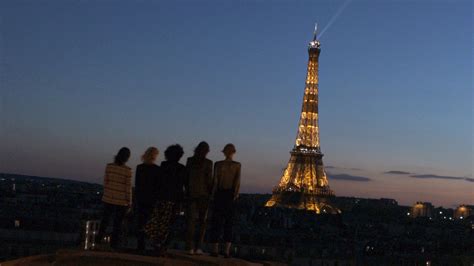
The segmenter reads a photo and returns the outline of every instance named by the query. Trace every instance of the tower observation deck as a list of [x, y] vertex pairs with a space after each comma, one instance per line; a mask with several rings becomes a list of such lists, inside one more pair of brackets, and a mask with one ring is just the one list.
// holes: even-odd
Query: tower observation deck
[[329, 203], [329, 198], [334, 196], [334, 192], [330, 189], [322, 158], [323, 156], [320, 146], [319, 125], [319, 111], [318, 107], [319, 101], [318, 71], [319, 67], [320, 43], [317, 37], [317, 27], [315, 27], [314, 35], [312, 40], [308, 46], [308, 55], [309, 55], [303, 101], [294, 148], [290, 152], [290, 159], [278, 185], [274, 188], [272, 198], [267, 202], [265, 206], [270, 207], [294, 208], [299, 209], [312, 210], [318, 213], [339, 213], [340, 211]]

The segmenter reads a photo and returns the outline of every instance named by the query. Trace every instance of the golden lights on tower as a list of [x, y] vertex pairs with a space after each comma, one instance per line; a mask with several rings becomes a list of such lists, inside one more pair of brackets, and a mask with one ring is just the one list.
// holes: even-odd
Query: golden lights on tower
[[273, 191], [272, 197], [266, 204], [267, 207], [282, 207], [312, 210], [318, 213], [339, 213], [340, 211], [329, 204], [325, 199], [334, 195], [328, 184], [327, 176], [323, 164], [322, 159], [323, 155], [320, 149], [319, 126], [319, 112], [318, 108], [319, 100], [318, 74], [319, 66], [320, 43], [316, 36], [317, 27], [315, 27], [315, 32], [312, 40], [309, 44], [308, 49], [309, 59], [308, 59], [306, 79], [302, 106], [294, 149], [290, 152], [291, 156], [287, 166], [282, 175], [279, 183]]

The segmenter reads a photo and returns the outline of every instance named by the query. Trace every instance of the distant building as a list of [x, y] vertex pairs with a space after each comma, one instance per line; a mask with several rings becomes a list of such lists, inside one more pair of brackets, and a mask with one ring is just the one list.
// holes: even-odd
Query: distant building
[[88, 220], [90, 221], [86, 221], [85, 226], [84, 245], [84, 250], [88, 250], [95, 249], [96, 243], [96, 237], [98, 233], [100, 224], [100, 220]]
[[[8, 174], [0, 174], [0, 262], [20, 257], [52, 253], [59, 249], [71, 248], [84, 247], [83, 236], [86, 222], [96, 220], [100, 213], [100, 192], [103, 188], [99, 185], [67, 180]], [[89, 225], [91, 236], [98, 229]], [[89, 248], [96, 244], [93, 240], [88, 243]]]
[[414, 218], [423, 217], [432, 218], [434, 213], [434, 207], [431, 203], [427, 202], [417, 202], [412, 208], [412, 210], [410, 216]]
[[472, 208], [469, 206], [463, 204], [459, 206], [458, 206], [454, 212], [454, 218], [457, 219], [463, 219], [470, 216], [474, 213]]

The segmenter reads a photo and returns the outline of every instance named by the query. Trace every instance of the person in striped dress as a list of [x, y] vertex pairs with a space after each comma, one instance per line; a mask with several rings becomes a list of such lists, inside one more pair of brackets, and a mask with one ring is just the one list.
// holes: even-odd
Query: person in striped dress
[[104, 241], [104, 235], [111, 219], [113, 220], [112, 231], [110, 242], [110, 247], [114, 249], [118, 248], [120, 243], [120, 238], [122, 231], [122, 224], [127, 211], [129, 211], [132, 204], [132, 188], [131, 181], [132, 175], [131, 168], [126, 165], [126, 163], [130, 157], [130, 150], [124, 146], [119, 151], [115, 157], [114, 162], [107, 164], [104, 177], [104, 190], [102, 200], [104, 205], [103, 214], [99, 230], [98, 238], [100, 241]]

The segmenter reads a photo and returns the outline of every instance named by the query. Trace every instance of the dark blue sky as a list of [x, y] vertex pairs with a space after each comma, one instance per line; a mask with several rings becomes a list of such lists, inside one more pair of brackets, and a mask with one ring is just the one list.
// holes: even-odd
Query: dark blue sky
[[[237, 145], [237, 159], [243, 163], [243, 191], [269, 192], [278, 182], [294, 142], [304, 86], [308, 45], [315, 20], [324, 27], [344, 1], [164, 1], [6, 1], [0, 3], [1, 29], [1, 160], [0, 171], [77, 179], [101, 183], [104, 165], [121, 146], [129, 146], [134, 154], [130, 165], [134, 167], [145, 148], [153, 144], [163, 151], [169, 143], [182, 143], [188, 156], [199, 141], [206, 140], [211, 144], [211, 160], [221, 159], [220, 149], [229, 141]], [[322, 149], [327, 170], [335, 176], [367, 176], [371, 181], [358, 181], [336, 178], [329, 181], [337, 194], [371, 197], [392, 197], [407, 204], [417, 200], [431, 201], [436, 204], [474, 203], [474, 183], [465, 178], [473, 178], [473, 105], [472, 90], [473, 4], [467, 0], [401, 1], [353, 0], [323, 35], [320, 62], [320, 117]], [[382, 173], [391, 170], [404, 171], [419, 175], [435, 175], [432, 179]], [[461, 178], [457, 179], [440, 178], [435, 176]]]

